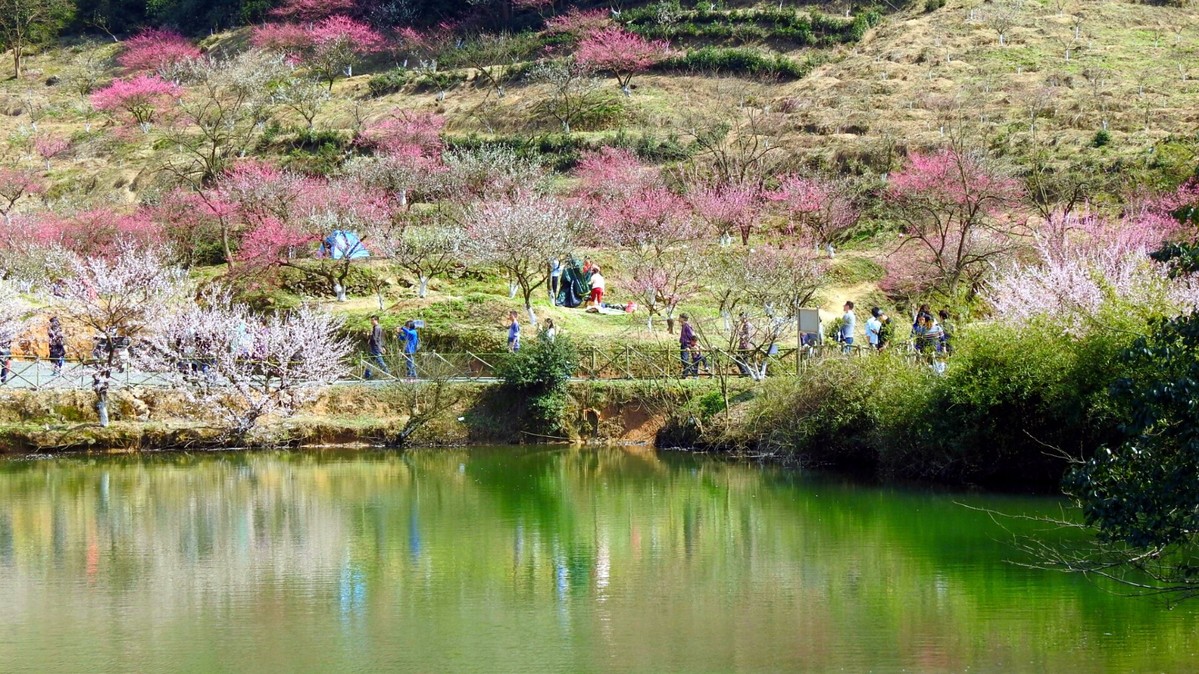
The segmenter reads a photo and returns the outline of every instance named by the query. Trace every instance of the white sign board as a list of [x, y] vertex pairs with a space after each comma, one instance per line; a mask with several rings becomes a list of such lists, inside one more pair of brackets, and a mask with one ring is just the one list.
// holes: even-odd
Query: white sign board
[[810, 333], [818, 335], [822, 334], [819, 310], [815, 309], [799, 309], [799, 331], [802, 333]]

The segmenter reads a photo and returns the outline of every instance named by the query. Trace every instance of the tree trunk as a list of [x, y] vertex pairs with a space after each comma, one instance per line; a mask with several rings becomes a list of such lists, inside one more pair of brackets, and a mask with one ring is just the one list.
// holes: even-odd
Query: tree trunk
[[510, 299], [514, 299], [516, 296], [519, 289], [519, 284], [515, 281], [509, 281], [509, 295]]
[[22, 74], [22, 67], [23, 63], [22, 58], [22, 46], [19, 41], [12, 46], [14, 61], [14, 79], [20, 80]]
[[104, 428], [109, 427], [109, 417], [107, 403], [107, 392], [97, 393], [97, 398], [96, 407], [99, 420], [99, 425]]
[[428, 284], [429, 278], [425, 275], [420, 275], [419, 278], [418, 293], [418, 297], [422, 299], [427, 298]]
[[536, 315], [530, 303], [526, 300], [526, 310], [528, 314], [531, 326], [536, 327], [538, 323]]

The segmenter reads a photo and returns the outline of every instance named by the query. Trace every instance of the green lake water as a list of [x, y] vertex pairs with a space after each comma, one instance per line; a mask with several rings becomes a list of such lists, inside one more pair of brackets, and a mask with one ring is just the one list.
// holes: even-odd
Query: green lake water
[[1052, 513], [1060, 504], [1050, 499], [966, 495], [886, 489], [685, 455], [601, 450], [499, 448], [391, 453], [246, 453], [0, 461], [0, 672], [99, 672], [646, 671], [1194, 671], [1199, 668], [1199, 604], [1169, 609], [1156, 600], [1123, 597], [1079, 577], [1022, 568], [1009, 535], [986, 514], [960, 504], [1025, 514]]

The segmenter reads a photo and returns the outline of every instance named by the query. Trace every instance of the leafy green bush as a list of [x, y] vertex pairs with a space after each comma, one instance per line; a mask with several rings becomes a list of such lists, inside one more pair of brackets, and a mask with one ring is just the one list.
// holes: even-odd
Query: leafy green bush
[[629, 30], [650, 38], [676, 40], [711, 40], [738, 43], [773, 41], [787, 42], [795, 46], [819, 47], [859, 41], [867, 29], [881, 21], [881, 15], [873, 10], [848, 18], [813, 12], [801, 12], [788, 8], [761, 8], [726, 11], [708, 7], [684, 9], [677, 5], [668, 8], [666, 20], [660, 3], [622, 11], [621, 20]]
[[568, 425], [565, 418], [568, 400], [567, 385], [578, 364], [578, 352], [573, 342], [563, 335], [552, 341], [541, 337], [528, 340], [520, 351], [511, 354], [498, 364], [497, 374], [515, 399], [523, 400], [525, 404], [523, 423], [527, 431], [539, 435], [556, 435], [568, 432]]
[[899, 352], [872, 357], [837, 359], [815, 366], [804, 377], [771, 379], [745, 413], [742, 428], [731, 431], [733, 443], [792, 454], [801, 459], [869, 474], [1024, 489], [1047, 489], [1057, 485], [1068, 463], [1065, 456], [1089, 456], [1096, 448], [1117, 438], [1124, 415], [1112, 402], [1108, 389], [1128, 371], [1121, 357], [1136, 331], [1138, 318], [1109, 309], [1096, 319], [1108, 326], [1081, 339], [1062, 333], [1061, 325], [1050, 322], [1015, 327], [992, 324], [978, 324], [956, 334], [956, 352], [943, 375], [937, 375], [926, 363]]
[[595, 151], [607, 146], [627, 149], [646, 162], [678, 161], [690, 157], [691, 153], [674, 132], [661, 139], [648, 129], [636, 137], [621, 129], [613, 135], [600, 137], [586, 137], [570, 134], [544, 134], [532, 136], [495, 136], [485, 137], [474, 134], [466, 136], [447, 136], [446, 141], [449, 148], [459, 150], [475, 150], [485, 147], [503, 146], [508, 148], [521, 157], [535, 157], [542, 160], [546, 166], [558, 171], [570, 171], [578, 162], [584, 153]]
[[400, 92], [406, 86], [412, 81], [413, 71], [405, 69], [395, 69], [371, 77], [368, 81], [368, 89], [371, 95], [377, 97]]
[[803, 62], [799, 62], [780, 54], [769, 54], [755, 49], [743, 48], [724, 48], [708, 46], [699, 49], [691, 50], [682, 55], [671, 57], [657, 64], [655, 70], [667, 72], [684, 71], [737, 75], [755, 78], [787, 80], [799, 79], [805, 76], [823, 60], [816, 58], [810, 58]]
[[1106, 146], [1111, 143], [1111, 134], [1105, 129], [1101, 129], [1094, 134], [1091, 144], [1092, 147], [1099, 148]]

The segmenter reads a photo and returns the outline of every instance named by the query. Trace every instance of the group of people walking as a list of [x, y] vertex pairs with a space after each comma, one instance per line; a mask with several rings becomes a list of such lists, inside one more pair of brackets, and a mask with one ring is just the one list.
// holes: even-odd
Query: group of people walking
[[[367, 347], [370, 357], [364, 375], [364, 379], [368, 380], [372, 379], [373, 369], [385, 375], [390, 375], [390, 371], [384, 357], [386, 353], [385, 334], [380, 322], [379, 316], [375, 315], [370, 318], [371, 328], [368, 338]], [[410, 320], [397, 329], [396, 333], [405, 361], [407, 377], [411, 379], [417, 378], [415, 355], [421, 346], [418, 331], [418, 322]]]
[[[950, 326], [950, 313], [945, 309], [941, 309], [935, 317], [928, 304], [922, 304], [915, 314], [910, 334], [910, 344], [915, 351], [926, 356], [952, 353], [952, 330]], [[871, 316], [865, 323], [865, 334], [869, 347], [874, 350], [883, 351], [894, 341], [894, 330], [891, 320], [883, 309], [876, 306], [871, 309]], [[854, 302], [848, 300], [843, 307], [844, 312], [838, 334], [838, 341], [843, 344], [846, 352], [852, 349], [856, 324], [855, 307]]]

